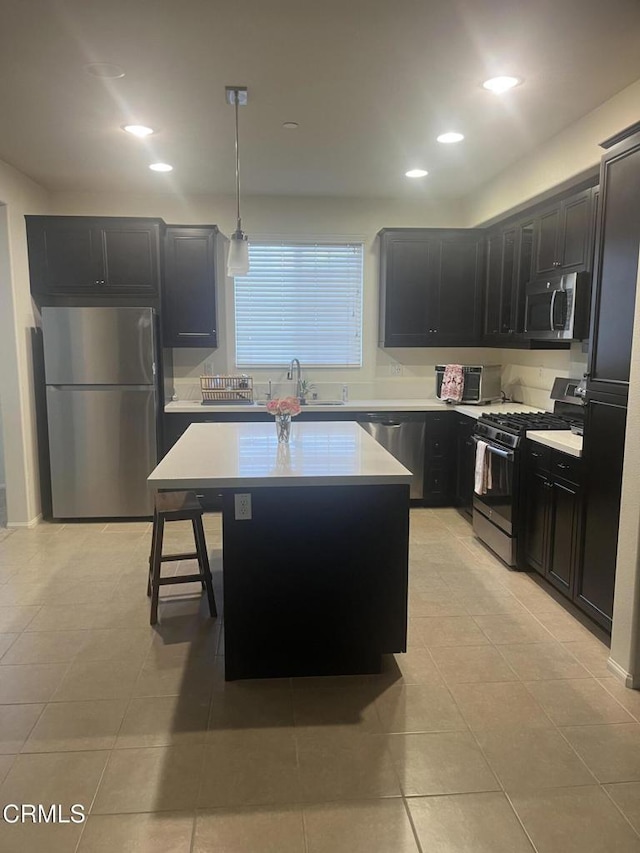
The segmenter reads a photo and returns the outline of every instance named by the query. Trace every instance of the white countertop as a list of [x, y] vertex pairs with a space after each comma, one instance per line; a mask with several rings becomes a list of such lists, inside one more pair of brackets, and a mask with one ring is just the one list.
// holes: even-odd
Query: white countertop
[[[477, 419], [484, 411], [496, 414], [512, 412], [535, 412], [541, 409], [514, 402], [478, 405], [454, 405], [445, 403], [437, 399], [375, 399], [373, 400], [355, 400], [336, 406], [326, 406], [310, 403], [301, 408], [303, 412], [335, 412], [345, 411], [350, 412], [409, 411], [413, 412], [428, 411], [445, 411], [453, 409], [461, 413]], [[165, 405], [165, 413], [205, 413], [209, 414], [222, 413], [253, 413], [265, 411], [265, 405], [256, 404], [203, 405], [198, 401], [173, 401]]]
[[[436, 399], [378, 399], [376, 400], [355, 400], [333, 406], [309, 403], [302, 407], [302, 412], [361, 411], [442, 411], [448, 408], [448, 404]], [[217, 412], [236, 413], [248, 413], [265, 412], [265, 404], [222, 404], [204, 405], [199, 401], [173, 401], [165, 405], [164, 412], [169, 413], [209, 413], [213, 414]]]
[[245, 423], [204, 423], [192, 424], [149, 476], [148, 483], [155, 488], [177, 489], [297, 486], [409, 484], [413, 475], [355, 422], [298, 422], [292, 421], [290, 445], [278, 445], [275, 422]]
[[582, 457], [583, 437], [575, 434], [568, 430], [545, 430], [541, 431], [527, 431], [526, 435], [527, 439], [563, 452], [576, 457]]

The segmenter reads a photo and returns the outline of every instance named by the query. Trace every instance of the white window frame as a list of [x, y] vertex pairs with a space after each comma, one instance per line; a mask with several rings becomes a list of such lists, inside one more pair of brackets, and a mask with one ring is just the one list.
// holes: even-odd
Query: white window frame
[[283, 352], [281, 357], [275, 357], [268, 362], [238, 359], [238, 340], [239, 320], [237, 306], [236, 279], [233, 279], [233, 303], [234, 313], [233, 331], [234, 329], [232, 359], [236, 368], [268, 369], [281, 366], [293, 357], [300, 357], [306, 367], [321, 369], [361, 369], [363, 365], [363, 312], [364, 290], [364, 259], [365, 241], [363, 237], [340, 236], [330, 237], [296, 237], [268, 235], [257, 237], [250, 241], [250, 245], [275, 246], [279, 244], [286, 246], [353, 246], [358, 248], [360, 253], [359, 288], [356, 309], [359, 322], [357, 332], [358, 347], [356, 360], [349, 363], [344, 362], [316, 361], [305, 357], [303, 353]]

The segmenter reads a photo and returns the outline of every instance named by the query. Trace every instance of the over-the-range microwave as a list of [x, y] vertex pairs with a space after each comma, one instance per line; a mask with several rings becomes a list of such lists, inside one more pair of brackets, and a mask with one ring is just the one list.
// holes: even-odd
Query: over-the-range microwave
[[533, 281], [526, 285], [525, 310], [525, 337], [540, 340], [582, 340], [588, 336], [588, 328], [590, 293], [590, 276], [585, 273], [569, 273], [562, 276]]

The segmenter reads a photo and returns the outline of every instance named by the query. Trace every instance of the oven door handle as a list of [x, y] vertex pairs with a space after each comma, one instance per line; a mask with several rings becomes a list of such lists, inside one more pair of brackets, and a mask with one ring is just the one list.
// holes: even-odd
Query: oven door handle
[[[514, 452], [512, 451], [499, 448], [494, 445], [487, 443], [487, 451], [506, 459], [513, 461], [514, 457]], [[482, 441], [485, 440], [477, 436], [473, 436], [473, 441], [477, 444], [478, 441]]]

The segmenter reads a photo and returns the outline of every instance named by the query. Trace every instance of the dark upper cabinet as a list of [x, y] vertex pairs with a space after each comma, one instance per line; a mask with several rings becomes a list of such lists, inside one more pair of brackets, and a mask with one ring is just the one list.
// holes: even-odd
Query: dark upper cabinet
[[380, 288], [380, 343], [386, 347], [415, 347], [475, 344], [479, 341], [481, 330], [480, 316], [484, 257], [484, 231], [477, 229], [384, 229], [381, 233]]
[[587, 270], [591, 269], [592, 225], [592, 188], [583, 191], [556, 202], [536, 215], [535, 220], [535, 252], [534, 273], [535, 277]]
[[163, 244], [164, 272], [162, 286], [162, 302], [163, 342], [166, 347], [202, 347], [209, 348], [218, 346], [216, 290], [216, 252], [219, 235], [217, 226], [167, 226]]
[[37, 296], [80, 295], [105, 296], [109, 294], [132, 295], [153, 295], [158, 292], [160, 268], [160, 235], [163, 224], [161, 219], [34, 216], [26, 216], [31, 292]]
[[484, 337], [488, 343], [508, 345], [524, 329], [524, 287], [531, 277], [534, 223], [532, 218], [500, 227], [490, 234], [487, 243], [487, 271], [485, 292]]
[[591, 342], [588, 372], [588, 396], [612, 394], [626, 399], [628, 392], [640, 242], [640, 127], [636, 132], [611, 147], [602, 158], [600, 178], [600, 206], [596, 239], [594, 280], [591, 309]]
[[560, 203], [536, 216], [536, 244], [535, 271], [536, 275], [545, 275], [555, 272], [560, 265], [559, 259], [558, 239], [560, 227]]

